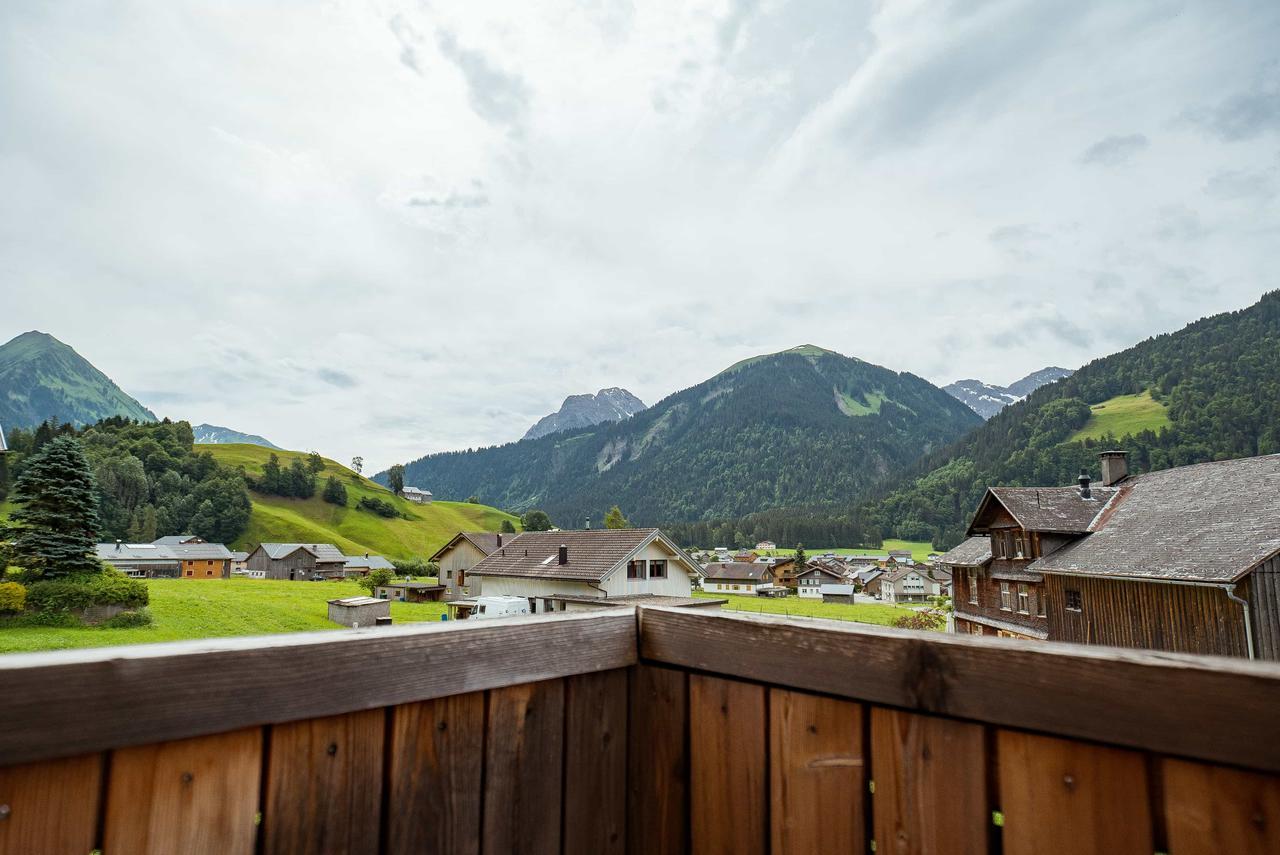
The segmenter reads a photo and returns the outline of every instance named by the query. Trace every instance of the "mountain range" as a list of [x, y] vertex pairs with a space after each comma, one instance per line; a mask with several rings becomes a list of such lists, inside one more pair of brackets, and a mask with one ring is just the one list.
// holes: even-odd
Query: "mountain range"
[[278, 450], [280, 447], [260, 436], [241, 432], [225, 427], [207, 424], [201, 424], [193, 427], [194, 440], [195, 444], [250, 444]]
[[603, 423], [621, 421], [645, 409], [645, 404], [626, 389], [614, 387], [601, 390], [595, 394], [572, 395], [567, 397], [558, 411], [542, 418], [526, 432], [523, 439], [532, 439], [562, 431], [588, 427]]
[[1008, 386], [1000, 386], [975, 379], [959, 380], [945, 386], [944, 390], [964, 403], [985, 419], [989, 419], [1005, 407], [1018, 401], [1044, 385], [1070, 376], [1073, 371], [1056, 367], [1046, 367], [1030, 374]]
[[702, 383], [676, 393], [626, 419], [477, 450], [433, 454], [406, 464], [405, 482], [421, 485], [443, 498], [477, 497], [485, 503], [515, 511], [541, 507], [563, 526], [580, 526], [618, 503], [632, 521], [645, 523], [733, 515], [797, 503], [847, 503], [879, 480], [951, 442], [981, 423], [979, 415], [928, 381], [809, 345], [742, 361]]
[[66, 344], [45, 333], [33, 331], [21, 334], [0, 347], [0, 424], [7, 430], [14, 428], [33, 428], [51, 418], [78, 425], [91, 424], [110, 416], [123, 416], [139, 421], [156, 421], [156, 416]]

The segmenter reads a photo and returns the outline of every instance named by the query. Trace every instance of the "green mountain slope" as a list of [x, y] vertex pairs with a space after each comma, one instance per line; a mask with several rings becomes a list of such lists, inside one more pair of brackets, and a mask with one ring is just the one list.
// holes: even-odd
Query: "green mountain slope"
[[588, 517], [598, 522], [611, 505], [619, 504], [632, 522], [640, 524], [730, 516], [787, 504], [847, 504], [878, 479], [981, 424], [981, 418], [945, 392], [920, 379], [809, 345], [789, 351], [745, 360], [705, 382], [675, 394], [626, 420], [478, 450], [430, 455], [406, 465], [405, 481], [451, 499], [475, 495], [485, 502], [516, 510], [541, 507], [563, 526], [580, 527]]
[[1037, 390], [1025, 400], [1005, 408], [983, 426], [950, 447], [923, 459], [902, 477], [886, 485], [883, 498], [862, 509], [862, 519], [873, 521], [886, 536], [928, 539], [941, 548], [958, 542], [968, 518], [988, 485], [1063, 485], [1073, 483], [1081, 469], [1098, 473], [1097, 451], [1113, 447], [1128, 450], [1130, 471], [1141, 472], [1206, 461], [1280, 452], [1280, 292], [1275, 290], [1247, 309], [1205, 318], [1175, 333], [1156, 336], [1124, 351], [1090, 363], [1070, 377]]
[[[325, 469], [316, 477], [320, 488], [315, 497], [306, 500], [263, 495], [250, 491], [253, 507], [248, 528], [231, 548], [248, 549], [261, 542], [330, 542], [349, 554], [376, 553], [392, 558], [427, 558], [459, 531], [498, 531], [504, 519], [519, 527], [518, 519], [489, 506], [455, 502], [438, 502], [419, 506], [391, 494], [388, 489], [331, 460], [324, 459]], [[303, 453], [270, 449], [250, 444], [199, 444], [196, 450], [209, 452], [218, 461], [233, 467], [243, 467], [247, 475], [257, 477], [273, 452], [286, 468], [294, 458], [307, 458]], [[355, 507], [362, 496], [372, 496], [391, 503], [410, 519], [382, 517]], [[319, 495], [328, 476], [337, 476], [347, 489], [347, 508], [325, 503]]]
[[67, 345], [48, 334], [32, 331], [20, 335], [0, 347], [0, 423], [5, 429], [34, 427], [51, 417], [78, 425], [91, 424], [109, 416], [122, 416], [139, 421], [156, 421], [155, 415], [123, 391], [105, 375]]

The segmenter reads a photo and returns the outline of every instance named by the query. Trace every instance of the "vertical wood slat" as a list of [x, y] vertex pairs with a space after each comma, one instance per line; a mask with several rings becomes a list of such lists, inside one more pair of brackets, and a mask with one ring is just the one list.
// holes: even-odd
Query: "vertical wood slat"
[[277, 725], [271, 728], [266, 781], [267, 789], [262, 824], [264, 855], [285, 855], [302, 852], [323, 852], [338, 855], [364, 855], [378, 852], [381, 801], [385, 711], [378, 709]]
[[563, 824], [563, 854], [568, 855], [620, 855], [625, 851], [626, 835], [628, 675], [625, 670], [618, 669], [567, 678], [565, 682], [565, 748]]
[[388, 855], [478, 855], [480, 842], [485, 716], [485, 699], [483, 691], [397, 706], [392, 714], [387, 832]]
[[986, 792], [987, 755], [983, 728], [976, 724], [876, 707], [871, 710], [871, 741], [872, 773], [875, 784], [873, 806], [876, 852], [889, 855], [979, 855], [988, 851], [990, 812]]
[[688, 851], [689, 816], [688, 701], [688, 677], [684, 671], [648, 665], [630, 667], [628, 743], [628, 852], [632, 855], [655, 853], [683, 855]]
[[808, 855], [812, 853], [856, 853], [866, 850], [866, 828], [863, 797], [866, 785], [861, 704], [777, 688], [771, 688], [769, 699], [771, 834], [773, 855]]
[[1001, 730], [997, 736], [1001, 809], [1004, 815], [1003, 846], [1004, 855], [1149, 855], [1153, 851], [1152, 826], [1145, 755], [1137, 752], [1055, 738]]
[[1231, 853], [1235, 855], [1277, 855], [1280, 851], [1280, 777], [1252, 773], [1194, 762], [1167, 759], [1163, 761], [1162, 779], [1169, 850], [1174, 855], [1209, 855], [1213, 853]]
[[186, 855], [249, 855], [254, 852], [262, 757], [262, 730], [250, 728], [212, 736], [120, 749], [112, 755], [107, 799], [104, 852], [138, 855], [169, 855], [180, 852]]
[[491, 690], [489, 694], [485, 753], [483, 825], [483, 852], [488, 853], [529, 853], [533, 855], [549, 855], [560, 850], [564, 711], [564, 680], [556, 679]]
[[94, 849], [98, 823], [104, 762], [101, 753], [71, 758], [0, 768], [0, 805], [7, 807], [7, 814], [0, 821], [0, 855], [26, 855], [36, 853], [84, 855]]
[[695, 855], [762, 855], [768, 848], [768, 812], [766, 739], [767, 733], [765, 688], [758, 685], [692, 673], [689, 678], [690, 747], [691, 759], [691, 839]]

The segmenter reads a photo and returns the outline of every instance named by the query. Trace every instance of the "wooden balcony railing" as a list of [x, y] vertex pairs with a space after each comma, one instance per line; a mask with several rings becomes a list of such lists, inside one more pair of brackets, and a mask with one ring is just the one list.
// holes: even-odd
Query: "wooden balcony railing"
[[1280, 666], [1243, 661], [964, 637], [658, 608], [629, 608], [554, 617], [0, 656], [0, 853], [408, 853], [1006, 853], [1280, 853]]

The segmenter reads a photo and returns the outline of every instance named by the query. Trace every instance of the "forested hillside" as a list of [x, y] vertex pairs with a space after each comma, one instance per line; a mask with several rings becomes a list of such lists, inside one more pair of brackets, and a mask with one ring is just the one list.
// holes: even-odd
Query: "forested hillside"
[[859, 509], [858, 522], [889, 537], [932, 539], [939, 548], [952, 545], [961, 538], [968, 519], [987, 485], [1060, 485], [1073, 483], [1081, 469], [1098, 474], [1097, 451], [1111, 447], [1128, 450], [1130, 470], [1140, 472], [1206, 461], [1280, 452], [1280, 293], [1270, 292], [1251, 308], [1206, 318], [1174, 333], [1154, 337], [1117, 354], [1095, 360], [1066, 379], [1037, 390], [1025, 400], [1006, 408], [962, 440], [921, 460], [901, 478], [889, 481], [882, 498]]
[[808, 346], [745, 361], [696, 386], [673, 395], [627, 420], [484, 449], [431, 455], [406, 465], [405, 480], [445, 498], [477, 497], [485, 503], [516, 511], [537, 507], [547, 510], [558, 525], [579, 527], [617, 503], [635, 524], [737, 516], [773, 507], [798, 504], [847, 505], [878, 480], [979, 425], [982, 420], [968, 408], [927, 381], [814, 347]]

